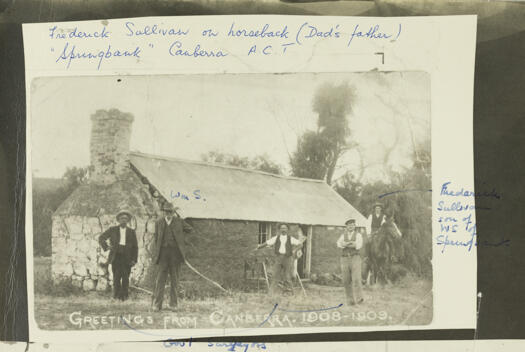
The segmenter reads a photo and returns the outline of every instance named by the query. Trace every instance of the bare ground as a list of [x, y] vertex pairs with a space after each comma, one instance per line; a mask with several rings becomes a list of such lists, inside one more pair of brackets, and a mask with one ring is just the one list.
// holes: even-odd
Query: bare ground
[[[407, 277], [395, 285], [364, 287], [365, 302], [357, 306], [346, 306], [343, 287], [321, 286], [305, 282], [307, 297], [298, 286], [293, 296], [271, 296], [262, 291], [258, 293], [233, 292], [215, 297], [192, 300], [182, 299], [175, 311], [164, 310], [160, 312], [152, 312], [150, 308], [151, 298], [146, 292], [131, 288], [131, 299], [123, 303], [111, 300], [109, 292], [95, 292], [58, 295], [46, 294], [45, 289], [38, 289], [35, 295], [35, 315], [38, 326], [42, 329], [49, 330], [133, 329], [140, 331], [151, 329], [208, 328], [247, 328], [302, 327], [407, 325], [426, 325], [432, 321], [432, 286], [431, 281]], [[39, 280], [50, 280], [43, 271], [39, 273], [35, 262], [35, 277]]]

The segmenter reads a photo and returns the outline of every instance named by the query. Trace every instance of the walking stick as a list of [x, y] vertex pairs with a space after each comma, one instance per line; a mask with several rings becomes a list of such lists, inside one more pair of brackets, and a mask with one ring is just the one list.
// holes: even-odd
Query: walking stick
[[262, 263], [263, 267], [263, 271], [265, 276], [266, 283], [268, 288], [268, 292], [270, 290], [270, 286], [268, 277], [266, 267], [264, 261]]

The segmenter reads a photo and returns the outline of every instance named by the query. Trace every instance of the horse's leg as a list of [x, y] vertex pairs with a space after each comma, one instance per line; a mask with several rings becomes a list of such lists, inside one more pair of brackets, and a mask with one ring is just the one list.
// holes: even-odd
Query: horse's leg
[[368, 277], [369, 281], [369, 284], [372, 285], [374, 284], [374, 263], [370, 255], [369, 260], [369, 273]]
[[384, 277], [383, 268], [381, 264], [378, 268], [378, 274], [377, 272], [378, 280], [378, 281], [381, 285], [382, 287], [384, 284]]
[[378, 270], [379, 270], [376, 262], [373, 269], [373, 282], [374, 286], [377, 286], [378, 280]]
[[388, 279], [386, 273], [386, 266], [387, 262], [386, 261], [382, 261], [381, 265], [379, 270], [380, 270], [381, 279], [381, 283], [383, 286], [388, 283]]

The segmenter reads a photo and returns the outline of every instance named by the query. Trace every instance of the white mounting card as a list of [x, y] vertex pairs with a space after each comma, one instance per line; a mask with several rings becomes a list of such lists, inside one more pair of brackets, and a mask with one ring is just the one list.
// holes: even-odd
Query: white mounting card
[[[158, 340], [197, 337], [427, 329], [474, 329], [476, 325], [476, 245], [472, 125], [476, 16], [402, 17], [329, 17], [253, 15], [221, 16], [152, 17], [73, 22], [23, 24], [27, 102], [27, 150], [26, 237], [30, 341], [113, 341]], [[392, 175], [407, 175], [412, 171], [426, 175], [427, 189], [397, 188], [374, 196], [393, 212], [402, 245], [411, 247], [420, 237], [397, 206], [406, 194], [428, 193], [428, 203], [416, 213], [427, 213], [428, 236], [420, 243], [429, 272], [417, 272], [402, 255], [378, 255], [395, 267], [407, 266], [402, 279], [362, 286], [364, 302], [353, 306], [345, 294], [341, 252], [336, 243], [348, 217], [354, 218], [358, 227], [366, 230], [370, 213], [360, 205], [372, 199], [340, 192], [359, 176], [360, 184], [403, 184]], [[163, 221], [159, 200], [173, 202], [193, 228], [193, 249], [181, 271], [177, 308], [156, 312], [151, 305], [158, 269], [152, 260], [150, 243], [155, 235], [155, 216]], [[322, 134], [322, 110], [314, 99], [322, 97], [329, 111], [339, 95], [353, 102], [345, 114], [345, 151], [329, 178], [302, 174], [292, 161], [305, 134]], [[116, 207], [133, 211], [130, 225], [138, 239], [138, 257], [133, 262], [128, 300], [112, 299], [112, 270], [97, 238], [115, 223]], [[295, 238], [304, 238], [302, 256], [294, 262], [292, 284], [294, 291], [268, 295], [265, 290], [281, 250], [253, 249], [275, 237], [282, 221]], [[49, 234], [37, 222], [37, 208], [47, 193], [38, 193], [43, 179], [59, 179], [72, 167], [89, 170], [78, 189], [48, 209]], [[412, 153], [425, 142], [430, 155], [427, 169], [417, 168]], [[257, 159], [277, 164], [278, 176], [256, 164]], [[50, 248], [43, 258], [37, 241], [47, 236]], [[137, 182], [119, 178], [122, 164]], [[224, 167], [218, 155], [240, 157]], [[94, 125], [113, 116], [116, 125]], [[256, 258], [269, 260], [262, 270]], [[132, 115], [131, 126], [119, 124]], [[101, 156], [117, 158], [104, 164]]]

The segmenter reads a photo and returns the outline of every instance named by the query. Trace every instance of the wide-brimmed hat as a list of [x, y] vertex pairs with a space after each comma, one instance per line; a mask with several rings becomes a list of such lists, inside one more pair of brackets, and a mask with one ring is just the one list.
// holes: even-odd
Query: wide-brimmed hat
[[373, 204], [372, 208], [375, 209], [377, 207], [381, 207], [379, 208], [384, 209], [384, 205], [382, 203], [378, 202], [377, 202]]
[[354, 218], [349, 218], [349, 219], [345, 221], [345, 225], [349, 224], [350, 223], [354, 223], [355, 225], [356, 221]]
[[174, 212], [176, 210], [176, 206], [175, 208], [170, 202], [165, 202], [162, 207], [162, 210], [165, 211], [169, 211]]
[[278, 224], [277, 228], [280, 229], [281, 226], [284, 225], [288, 228], [286, 229], [290, 229], [290, 225], [288, 223], [282, 222]]
[[131, 221], [132, 216], [130, 212], [127, 210], [121, 210], [117, 213], [115, 218], [118, 220], [121, 215], [126, 215]]

